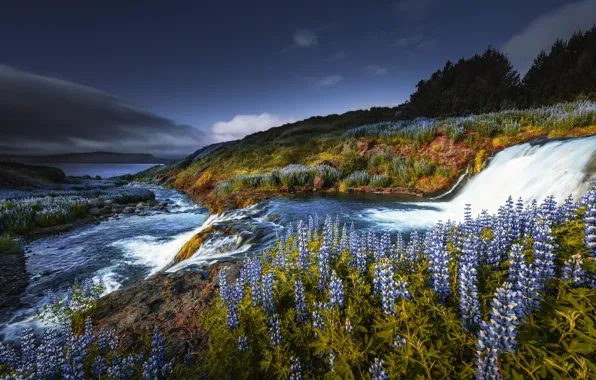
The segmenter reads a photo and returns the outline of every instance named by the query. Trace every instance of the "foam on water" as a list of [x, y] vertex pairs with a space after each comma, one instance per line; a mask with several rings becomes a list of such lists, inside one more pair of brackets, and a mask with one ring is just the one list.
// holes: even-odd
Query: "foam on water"
[[496, 212], [499, 206], [504, 204], [509, 196], [522, 197], [526, 204], [535, 199], [540, 202], [552, 194], [559, 203], [570, 195], [576, 200], [588, 190], [594, 178], [593, 174], [588, 173], [588, 167], [596, 151], [596, 135], [588, 138], [549, 142], [540, 145], [527, 143], [507, 148], [495, 156], [486, 169], [469, 181], [455, 198], [448, 202], [427, 202], [409, 203], [402, 209], [372, 208], [365, 211], [367, 216], [388, 227], [404, 230], [427, 228], [435, 224], [440, 220], [462, 220], [465, 204], [471, 203], [474, 215], [485, 209], [492, 213]]

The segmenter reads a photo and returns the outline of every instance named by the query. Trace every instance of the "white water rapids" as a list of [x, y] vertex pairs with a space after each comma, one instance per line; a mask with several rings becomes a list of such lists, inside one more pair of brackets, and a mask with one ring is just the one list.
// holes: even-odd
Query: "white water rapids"
[[541, 144], [525, 143], [508, 148], [497, 154], [490, 162], [487, 168], [470, 180], [452, 200], [443, 202], [424, 202], [408, 203], [405, 209], [372, 208], [368, 210], [368, 215], [385, 226], [399, 229], [428, 228], [440, 220], [462, 220], [465, 204], [471, 203], [474, 215], [485, 209], [492, 213], [496, 212], [499, 206], [503, 205], [509, 196], [523, 199], [526, 204], [535, 199], [540, 202], [552, 194], [559, 203], [570, 195], [576, 200], [590, 188], [591, 182], [596, 179], [593, 167], [590, 174], [589, 167], [594, 165], [596, 150], [596, 136], [586, 138], [548, 142]]

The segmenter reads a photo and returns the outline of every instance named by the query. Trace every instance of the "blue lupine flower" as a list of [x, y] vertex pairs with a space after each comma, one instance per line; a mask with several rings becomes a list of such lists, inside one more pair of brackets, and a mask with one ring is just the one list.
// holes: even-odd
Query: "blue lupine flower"
[[384, 380], [388, 379], [388, 375], [386, 371], [383, 369], [384, 363], [383, 359], [375, 358], [374, 361], [369, 370], [370, 375], [371, 373], [372, 380]]
[[518, 330], [519, 321], [517, 316], [519, 315], [518, 305], [516, 301], [520, 297], [512, 287], [510, 283], [505, 283], [502, 287], [497, 289], [495, 297], [491, 303], [492, 308], [490, 312], [491, 318], [489, 322], [482, 321], [476, 345], [477, 350], [476, 354], [477, 360], [476, 364], [477, 378], [482, 379], [498, 379], [502, 378], [499, 367], [498, 357], [506, 351], [511, 353], [515, 353], [517, 345], [516, 337]]
[[396, 337], [394, 341], [391, 346], [396, 350], [400, 350], [405, 346], [406, 342], [405, 338], [401, 337], [398, 335], [396, 335]]
[[279, 317], [277, 314], [273, 314], [269, 319], [268, 321], [270, 338], [270, 342], [275, 346], [280, 346], [281, 344], [281, 325]]
[[307, 244], [306, 228], [300, 220], [298, 227], [298, 267], [303, 270], [307, 270], [310, 263], [309, 262], [310, 252], [309, 252]]
[[98, 378], [102, 375], [106, 373], [108, 366], [106, 361], [104, 357], [99, 356], [94, 359], [91, 370], [92, 375], [96, 378]]
[[318, 288], [321, 293], [325, 290], [325, 286], [328, 280], [329, 276], [331, 255], [331, 248], [329, 244], [330, 239], [329, 237], [327, 227], [323, 231], [324, 235], [322, 243], [317, 254], [318, 262], [318, 273], [319, 271]]
[[[585, 245], [589, 252], [590, 256], [594, 259], [596, 259], [596, 203], [587, 203], [586, 206], [586, 214], [584, 219], [585, 225]], [[594, 193], [596, 193], [594, 189]]]
[[294, 290], [295, 294], [294, 297], [296, 312], [296, 318], [298, 323], [303, 323], [307, 321], [308, 317], [306, 306], [306, 301], [304, 291], [304, 285], [302, 281], [298, 280], [294, 284]]
[[451, 256], [445, 244], [445, 237], [442, 230], [442, 226], [439, 221], [439, 225], [431, 232], [430, 239], [426, 252], [428, 256], [431, 275], [430, 278], [431, 286], [442, 302], [450, 295], [450, 276], [449, 265], [451, 260]]
[[302, 372], [302, 367], [300, 361], [297, 357], [291, 355], [290, 360], [291, 363], [289, 371], [290, 373], [289, 380], [301, 380], [303, 379]]
[[582, 285], [585, 281], [585, 273], [582, 268], [583, 262], [581, 254], [577, 253], [564, 263], [562, 270], [561, 280], [570, 283], [571, 285], [578, 286]]
[[335, 357], [335, 353], [332, 349], [329, 353], [328, 358], [329, 356], [329, 366], [330, 372], [334, 372]]
[[271, 314], [275, 312], [275, 305], [273, 292], [274, 280], [273, 274], [274, 273], [270, 272], [262, 277], [262, 293], [261, 298], [262, 296], [262, 302], [266, 313]]
[[541, 219], [536, 221], [534, 239], [534, 260], [533, 264], [534, 270], [533, 274], [536, 279], [538, 290], [544, 290], [547, 282], [555, 276], [555, 271], [554, 238], [552, 235], [552, 231], [546, 220]]
[[[312, 313], [312, 328], [314, 329], [318, 329], [322, 331], [325, 331], [325, 327], [323, 317], [321, 311], [323, 307], [324, 306], [320, 303], [316, 303], [312, 305], [314, 309]], [[314, 335], [315, 339], [318, 339], [318, 335], [316, 331], [315, 331]]]
[[164, 339], [163, 335], [159, 330], [155, 329], [152, 338], [150, 355], [149, 356], [142, 366], [142, 377], [147, 380], [160, 378], [168, 376], [171, 370], [171, 364], [165, 362], [164, 347]]
[[340, 309], [343, 308], [344, 302], [344, 298], [343, 283], [341, 279], [339, 278], [334, 270], [331, 274], [330, 282], [328, 288], [328, 293], [330, 300], [327, 305], [327, 307], [331, 308], [337, 305]]
[[458, 289], [460, 297], [460, 309], [463, 327], [469, 332], [473, 330], [480, 322], [480, 306], [478, 298], [478, 289], [477, 285], [478, 281], [477, 275], [478, 259], [478, 252], [476, 249], [478, 240], [477, 236], [472, 234], [466, 237], [464, 241], [462, 255], [461, 253], [458, 277]]
[[238, 339], [238, 350], [240, 353], [247, 352], [249, 348], [249, 346], [248, 339], [246, 335], [241, 335]]
[[519, 312], [518, 316], [522, 322], [525, 321], [525, 317], [531, 313], [533, 308], [538, 306], [540, 297], [536, 280], [533, 274], [533, 269], [526, 264], [526, 258], [523, 252], [523, 246], [514, 243], [509, 254], [509, 281], [512, 285], [513, 290], [515, 290], [519, 296], [518, 302], [519, 308]]

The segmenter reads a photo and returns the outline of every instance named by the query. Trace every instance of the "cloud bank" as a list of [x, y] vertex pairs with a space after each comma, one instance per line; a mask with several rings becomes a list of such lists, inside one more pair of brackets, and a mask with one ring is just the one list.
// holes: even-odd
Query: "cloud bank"
[[365, 67], [364, 67], [363, 71], [374, 75], [382, 75], [387, 73], [389, 68], [378, 65], [369, 65]]
[[508, 56], [517, 70], [522, 74], [525, 74], [532, 64], [534, 59], [542, 50], [549, 51], [553, 43], [558, 39], [568, 39], [576, 31], [580, 29], [585, 30], [591, 28], [596, 21], [596, 0], [584, 0], [577, 2], [565, 5], [549, 13], [542, 15], [535, 19], [523, 30], [518, 34], [514, 36], [503, 45], [502, 49]]
[[333, 86], [338, 84], [343, 81], [343, 77], [340, 75], [328, 75], [330, 76], [326, 76], [319, 78], [315, 78], [313, 86], [316, 88], [320, 88]]
[[215, 123], [212, 127], [212, 132], [215, 142], [221, 142], [239, 139], [249, 134], [265, 130], [288, 123], [294, 122], [295, 120], [291, 118], [281, 118], [275, 115], [268, 113], [263, 113], [259, 115], [236, 115], [231, 121], [222, 121]]
[[96, 89], [53, 78], [37, 75], [0, 65], [0, 154], [34, 154], [38, 155], [71, 152], [107, 151], [137, 153], [148, 153], [164, 157], [173, 157], [184, 156], [205, 144], [205, 133], [190, 126], [176, 124], [170, 120], [141, 109], [136, 108], [111, 95]]

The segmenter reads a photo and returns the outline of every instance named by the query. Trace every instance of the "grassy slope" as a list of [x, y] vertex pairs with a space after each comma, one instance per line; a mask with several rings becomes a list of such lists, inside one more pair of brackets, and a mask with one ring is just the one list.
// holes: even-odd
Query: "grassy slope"
[[[346, 175], [357, 170], [367, 171], [371, 176], [378, 174], [388, 174], [392, 183], [381, 187], [377, 186], [348, 187], [345, 182], [326, 185], [324, 191], [377, 191], [423, 195], [437, 194], [448, 189], [466, 169], [471, 173], [480, 172], [486, 159], [496, 152], [512, 145], [540, 138], [576, 137], [596, 134], [596, 126], [553, 131], [537, 126], [526, 125], [521, 127], [519, 133], [487, 137], [469, 130], [459, 142], [449, 138], [440, 127], [433, 140], [427, 143], [397, 138], [381, 141], [372, 138], [346, 139], [342, 137], [347, 130], [361, 125], [393, 120], [395, 109], [377, 108], [369, 111], [357, 111], [323, 117], [316, 117], [250, 135], [241, 140], [229, 143], [209, 152], [196, 155], [201, 159], [188, 159], [178, 164], [164, 168], [156, 168], [141, 175], [152, 176], [160, 182], [185, 192], [215, 212], [230, 208], [244, 207], [271, 194], [282, 194], [287, 191], [314, 190], [310, 187], [287, 189], [280, 186], [248, 189], [234, 185], [229, 194], [217, 196], [215, 188], [217, 184], [226, 181], [233, 182], [235, 175], [266, 173], [289, 164], [303, 164], [311, 166], [324, 161], [340, 169]], [[418, 174], [404, 183], [397, 180], [391, 172], [387, 161], [379, 158], [384, 155], [405, 157], [413, 162], [422, 161], [431, 164], [435, 170], [430, 174]]]

